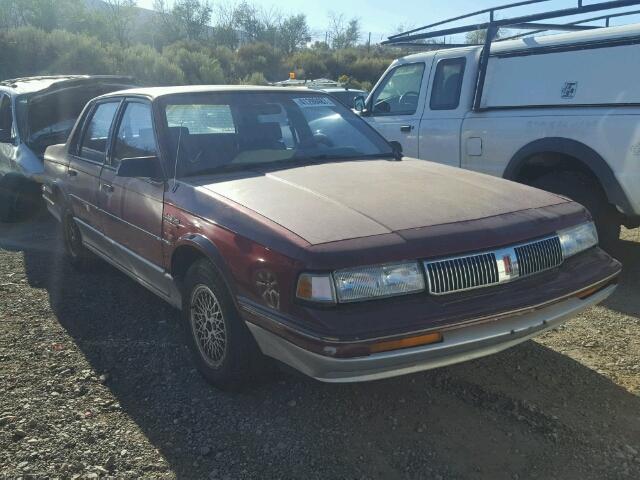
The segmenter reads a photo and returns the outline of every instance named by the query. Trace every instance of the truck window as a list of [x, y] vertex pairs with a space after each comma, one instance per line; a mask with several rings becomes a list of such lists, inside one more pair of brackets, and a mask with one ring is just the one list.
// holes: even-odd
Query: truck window
[[148, 103], [132, 102], [127, 104], [119, 126], [117, 135], [115, 140], [114, 153], [111, 160], [112, 166], [117, 167], [121, 160], [125, 158], [131, 158], [153, 156], [157, 154], [155, 137], [153, 128], [151, 108]]
[[121, 100], [98, 104], [90, 117], [88, 125], [86, 127], [82, 141], [79, 150], [79, 156], [86, 159], [96, 162], [103, 163], [105, 159], [110, 129], [116, 112]]
[[412, 115], [416, 113], [425, 67], [425, 63], [413, 63], [399, 66], [392, 70], [383, 81], [374, 94], [372, 101], [372, 109], [374, 115]]
[[433, 84], [430, 102], [430, 110], [455, 110], [459, 106], [461, 90], [466, 60], [465, 58], [454, 58], [450, 59], [443, 59], [438, 62]]
[[11, 104], [11, 100], [9, 96], [4, 94], [0, 94], [0, 141], [4, 142], [12, 137], [12, 132], [13, 118]]

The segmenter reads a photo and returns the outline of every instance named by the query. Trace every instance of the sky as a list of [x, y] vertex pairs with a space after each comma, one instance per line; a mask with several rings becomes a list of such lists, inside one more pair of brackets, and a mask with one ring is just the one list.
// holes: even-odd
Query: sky
[[[477, 10], [515, 2], [515, 0], [315, 0], [248, 0], [252, 4], [269, 9], [273, 7], [286, 14], [305, 13], [315, 37], [322, 38], [328, 22], [328, 12], [342, 13], [347, 17], [358, 17], [361, 21], [362, 29], [365, 36], [372, 31], [372, 41], [376, 43], [394, 33], [400, 25], [409, 28], [416, 27]], [[541, 4], [515, 8], [507, 14], [502, 14], [502, 18], [556, 9], [573, 7], [577, 5], [577, 0], [550, 0]], [[612, 20], [612, 25], [633, 21], [640, 22], [640, 16]], [[138, 0], [138, 6], [152, 8], [154, 0]], [[214, 0], [209, 2], [215, 7], [216, 2], [225, 3], [231, 0]], [[598, 0], [584, 0], [584, 5], [598, 3]], [[639, 10], [640, 6], [619, 10]], [[598, 16], [599, 12], [587, 15], [591, 17]], [[478, 22], [488, 18], [477, 17]], [[567, 22], [575, 19], [567, 18]]]

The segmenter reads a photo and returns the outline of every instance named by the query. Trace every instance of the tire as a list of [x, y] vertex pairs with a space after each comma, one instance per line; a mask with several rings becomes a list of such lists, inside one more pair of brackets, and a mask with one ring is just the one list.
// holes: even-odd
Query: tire
[[185, 339], [196, 367], [206, 380], [216, 387], [223, 390], [237, 390], [247, 386], [255, 378], [260, 362], [264, 358], [251, 334], [240, 317], [225, 283], [218, 272], [208, 260], [204, 259], [195, 262], [188, 270], [185, 277], [183, 289], [183, 327]]
[[566, 196], [579, 203], [589, 210], [593, 218], [597, 228], [600, 244], [604, 249], [609, 250], [617, 245], [621, 230], [621, 217], [615, 207], [608, 203], [605, 194], [599, 184], [586, 175], [578, 172], [562, 171], [544, 175], [531, 182], [531, 186]]
[[77, 271], [86, 272], [92, 270], [95, 265], [96, 258], [83, 244], [80, 230], [72, 215], [71, 211], [67, 209], [62, 216], [62, 234], [66, 256], [71, 264]]
[[29, 213], [28, 204], [28, 199], [31, 189], [27, 188], [29, 183], [26, 179], [14, 174], [8, 174], [0, 178], [0, 221], [8, 223], [17, 221], [24, 217]]

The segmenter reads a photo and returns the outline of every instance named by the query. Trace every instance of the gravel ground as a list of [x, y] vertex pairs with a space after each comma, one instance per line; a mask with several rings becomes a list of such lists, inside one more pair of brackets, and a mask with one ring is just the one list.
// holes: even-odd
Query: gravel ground
[[144, 289], [106, 265], [87, 275], [74, 272], [62, 258], [55, 222], [45, 217], [17, 225], [0, 226], [0, 478], [142, 478], [199, 478], [222, 479], [271, 478], [588, 479], [639, 479], [640, 475], [640, 240], [637, 232], [626, 232], [618, 253], [626, 268], [621, 286], [611, 299], [543, 337], [492, 357], [434, 371], [366, 384], [328, 385], [292, 375], [275, 373], [249, 391], [235, 395], [211, 389], [196, 373], [181, 342], [175, 312]]

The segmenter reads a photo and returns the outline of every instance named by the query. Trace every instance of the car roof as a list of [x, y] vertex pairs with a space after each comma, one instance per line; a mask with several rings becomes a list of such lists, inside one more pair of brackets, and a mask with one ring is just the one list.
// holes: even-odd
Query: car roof
[[108, 81], [126, 82], [133, 84], [133, 78], [128, 76], [106, 75], [52, 75], [50, 76], [42, 76], [26, 77], [4, 80], [0, 82], [0, 88], [6, 91], [11, 91], [17, 94], [33, 93], [43, 91], [55, 86], [61, 86], [67, 83], [76, 83], [80, 84], [84, 81], [90, 82], [103, 80]]
[[154, 99], [165, 96], [179, 94], [214, 93], [217, 92], [256, 92], [291, 93], [310, 92], [317, 91], [302, 87], [284, 87], [237, 85], [194, 85], [190, 86], [175, 86], [134, 88], [113, 92], [103, 95], [97, 98], [106, 98], [114, 96], [144, 96], [151, 99]]
[[320, 88], [316, 89], [318, 90], [330, 93], [339, 92], [365, 92], [364, 90], [360, 89], [341, 87], [332, 87], [328, 88]]

